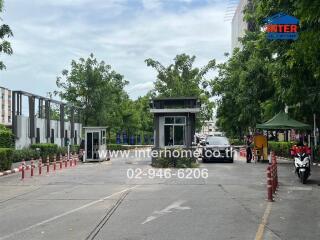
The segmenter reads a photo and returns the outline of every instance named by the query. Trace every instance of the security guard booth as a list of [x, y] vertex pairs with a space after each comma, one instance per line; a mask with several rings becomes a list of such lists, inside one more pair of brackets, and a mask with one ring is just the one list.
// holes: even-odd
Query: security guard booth
[[106, 127], [84, 127], [85, 141], [85, 152], [83, 158], [83, 162], [90, 161], [102, 161], [107, 159], [106, 137]]
[[154, 148], [158, 149], [170, 147], [189, 148], [192, 148], [192, 142], [194, 141], [195, 129], [196, 118], [196, 114], [200, 112], [200, 103], [197, 98], [193, 97], [172, 97], [170, 98], [156, 98], [152, 100], [150, 112], [154, 114]]

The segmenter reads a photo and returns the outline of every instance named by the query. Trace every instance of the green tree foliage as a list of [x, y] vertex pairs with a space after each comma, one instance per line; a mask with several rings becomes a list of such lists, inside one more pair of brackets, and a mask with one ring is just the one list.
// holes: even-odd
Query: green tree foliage
[[[7, 39], [13, 36], [13, 34], [10, 28], [7, 24], [4, 24], [2, 23], [3, 21], [0, 15], [0, 57], [2, 54], [6, 54], [11, 55], [13, 52], [10, 42]], [[2, 70], [6, 68], [5, 64], [0, 60], [0, 70]], [[0, 14], [3, 11], [3, 0], [0, 0]]]
[[[320, 46], [318, 42], [320, 38], [319, 26], [320, 12], [320, 5], [318, 1], [310, 1], [304, 0], [300, 1], [284, 0], [279, 1], [267, 0], [262, 1], [253, 0], [251, 5], [247, 6], [245, 13], [245, 18], [250, 24], [250, 29], [241, 40], [243, 47], [235, 50], [226, 63], [218, 65], [219, 73], [212, 85], [213, 95], [218, 96], [218, 124], [222, 130], [226, 131], [231, 135], [237, 135], [254, 128], [256, 123], [265, 121], [286, 106], [290, 107], [291, 114], [303, 121], [311, 123], [313, 113], [320, 113], [316, 107], [320, 102], [319, 96], [320, 92]], [[262, 31], [264, 24], [264, 19], [279, 12], [283, 12], [297, 17], [300, 21], [299, 39], [295, 41], [271, 41], [266, 39], [266, 34]]]
[[0, 148], [13, 148], [14, 146], [14, 136], [11, 130], [3, 125], [0, 124]]
[[113, 130], [117, 130], [123, 123], [122, 113], [123, 107], [129, 100], [124, 88], [128, 83], [123, 77], [123, 76], [111, 69], [111, 66], [106, 64], [103, 61], [99, 62], [92, 54], [86, 59], [81, 58], [77, 61], [72, 61], [70, 71], [66, 70], [62, 70], [62, 76], [57, 78], [57, 84], [59, 91], [54, 92], [57, 94], [63, 99], [82, 109], [83, 119], [84, 125], [108, 126], [110, 131]]
[[211, 95], [208, 86], [210, 81], [205, 78], [208, 71], [214, 69], [216, 65], [215, 60], [211, 60], [208, 64], [201, 68], [194, 67], [195, 56], [190, 57], [190, 55], [182, 54], [178, 55], [174, 58], [174, 63], [166, 67], [156, 60], [150, 59], [145, 60], [147, 66], [153, 67], [157, 72], [157, 79], [155, 83], [154, 94], [160, 97], [197, 97], [202, 103], [203, 108], [201, 110], [201, 120], [208, 120], [212, 117], [213, 111], [213, 103], [209, 99]]
[[[152, 93], [140, 97], [136, 100], [131, 100], [123, 88], [129, 83], [122, 76], [111, 69], [111, 66], [106, 64], [103, 61], [99, 62], [92, 54], [86, 59], [81, 58], [77, 61], [72, 61], [70, 70], [62, 70], [62, 76], [57, 78], [57, 84], [59, 91], [54, 92], [63, 99], [77, 107], [82, 109], [82, 123], [86, 126], [107, 126], [109, 140], [114, 139], [117, 132], [126, 131], [128, 135], [132, 135], [145, 132], [150, 133], [153, 128], [153, 117], [150, 112], [149, 105]], [[60, 118], [57, 110], [52, 110], [51, 115]], [[68, 114], [67, 109], [65, 114]]]

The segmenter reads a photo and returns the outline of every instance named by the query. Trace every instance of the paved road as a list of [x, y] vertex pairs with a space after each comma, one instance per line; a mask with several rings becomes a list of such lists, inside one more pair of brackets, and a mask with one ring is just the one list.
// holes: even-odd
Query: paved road
[[76, 168], [67, 169], [31, 179], [20, 180], [17, 174], [0, 178], [0, 239], [22, 239], [26, 240], [49, 239], [91, 239], [130, 240], [153, 239], [157, 240], [174, 239], [216, 239], [220, 240], [229, 239], [245, 240], [250, 239], [320, 239], [320, 213], [319, 209], [320, 197], [320, 172], [318, 167], [314, 168], [312, 177], [307, 185], [301, 185], [292, 172], [292, 164], [281, 164], [279, 172], [281, 189], [274, 203], [266, 203], [265, 164], [247, 164], [242, 161], [237, 161], [233, 164], [202, 164], [201, 169], [207, 168], [210, 176], [206, 179], [180, 179], [176, 176], [166, 179], [158, 177], [151, 179], [142, 175], [142, 179], [128, 179], [126, 170], [139, 168], [148, 174], [150, 161], [142, 158], [114, 158], [111, 162], [82, 164]]

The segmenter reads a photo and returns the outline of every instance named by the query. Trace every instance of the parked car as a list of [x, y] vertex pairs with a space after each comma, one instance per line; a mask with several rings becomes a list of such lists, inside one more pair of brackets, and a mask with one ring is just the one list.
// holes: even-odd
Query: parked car
[[222, 136], [208, 136], [206, 139], [205, 146], [203, 147], [202, 156], [202, 160], [204, 163], [207, 162], [229, 162], [233, 163], [233, 155], [231, 145], [229, 141], [226, 137]]

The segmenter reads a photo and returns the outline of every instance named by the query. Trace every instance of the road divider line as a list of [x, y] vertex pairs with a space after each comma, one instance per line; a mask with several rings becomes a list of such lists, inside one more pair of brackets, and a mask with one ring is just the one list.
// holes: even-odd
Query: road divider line
[[259, 225], [255, 238], [255, 240], [262, 240], [263, 238], [265, 227], [268, 221], [269, 216], [271, 212], [272, 202], [268, 202], [263, 216], [260, 224]]
[[86, 208], [96, 204], [102, 202], [115, 196], [138, 187], [138, 185], [135, 185], [135, 186], [128, 188], [125, 189], [121, 191], [117, 192], [105, 197], [99, 199], [88, 203], [79, 207], [68, 211], [50, 218], [37, 223], [25, 228], [9, 234], [1, 237], [0, 235], [0, 240], [2, 240], [10, 238], [15, 236], [15, 235], [23, 233], [32, 229], [48, 223], [58, 219], [79, 211]]

